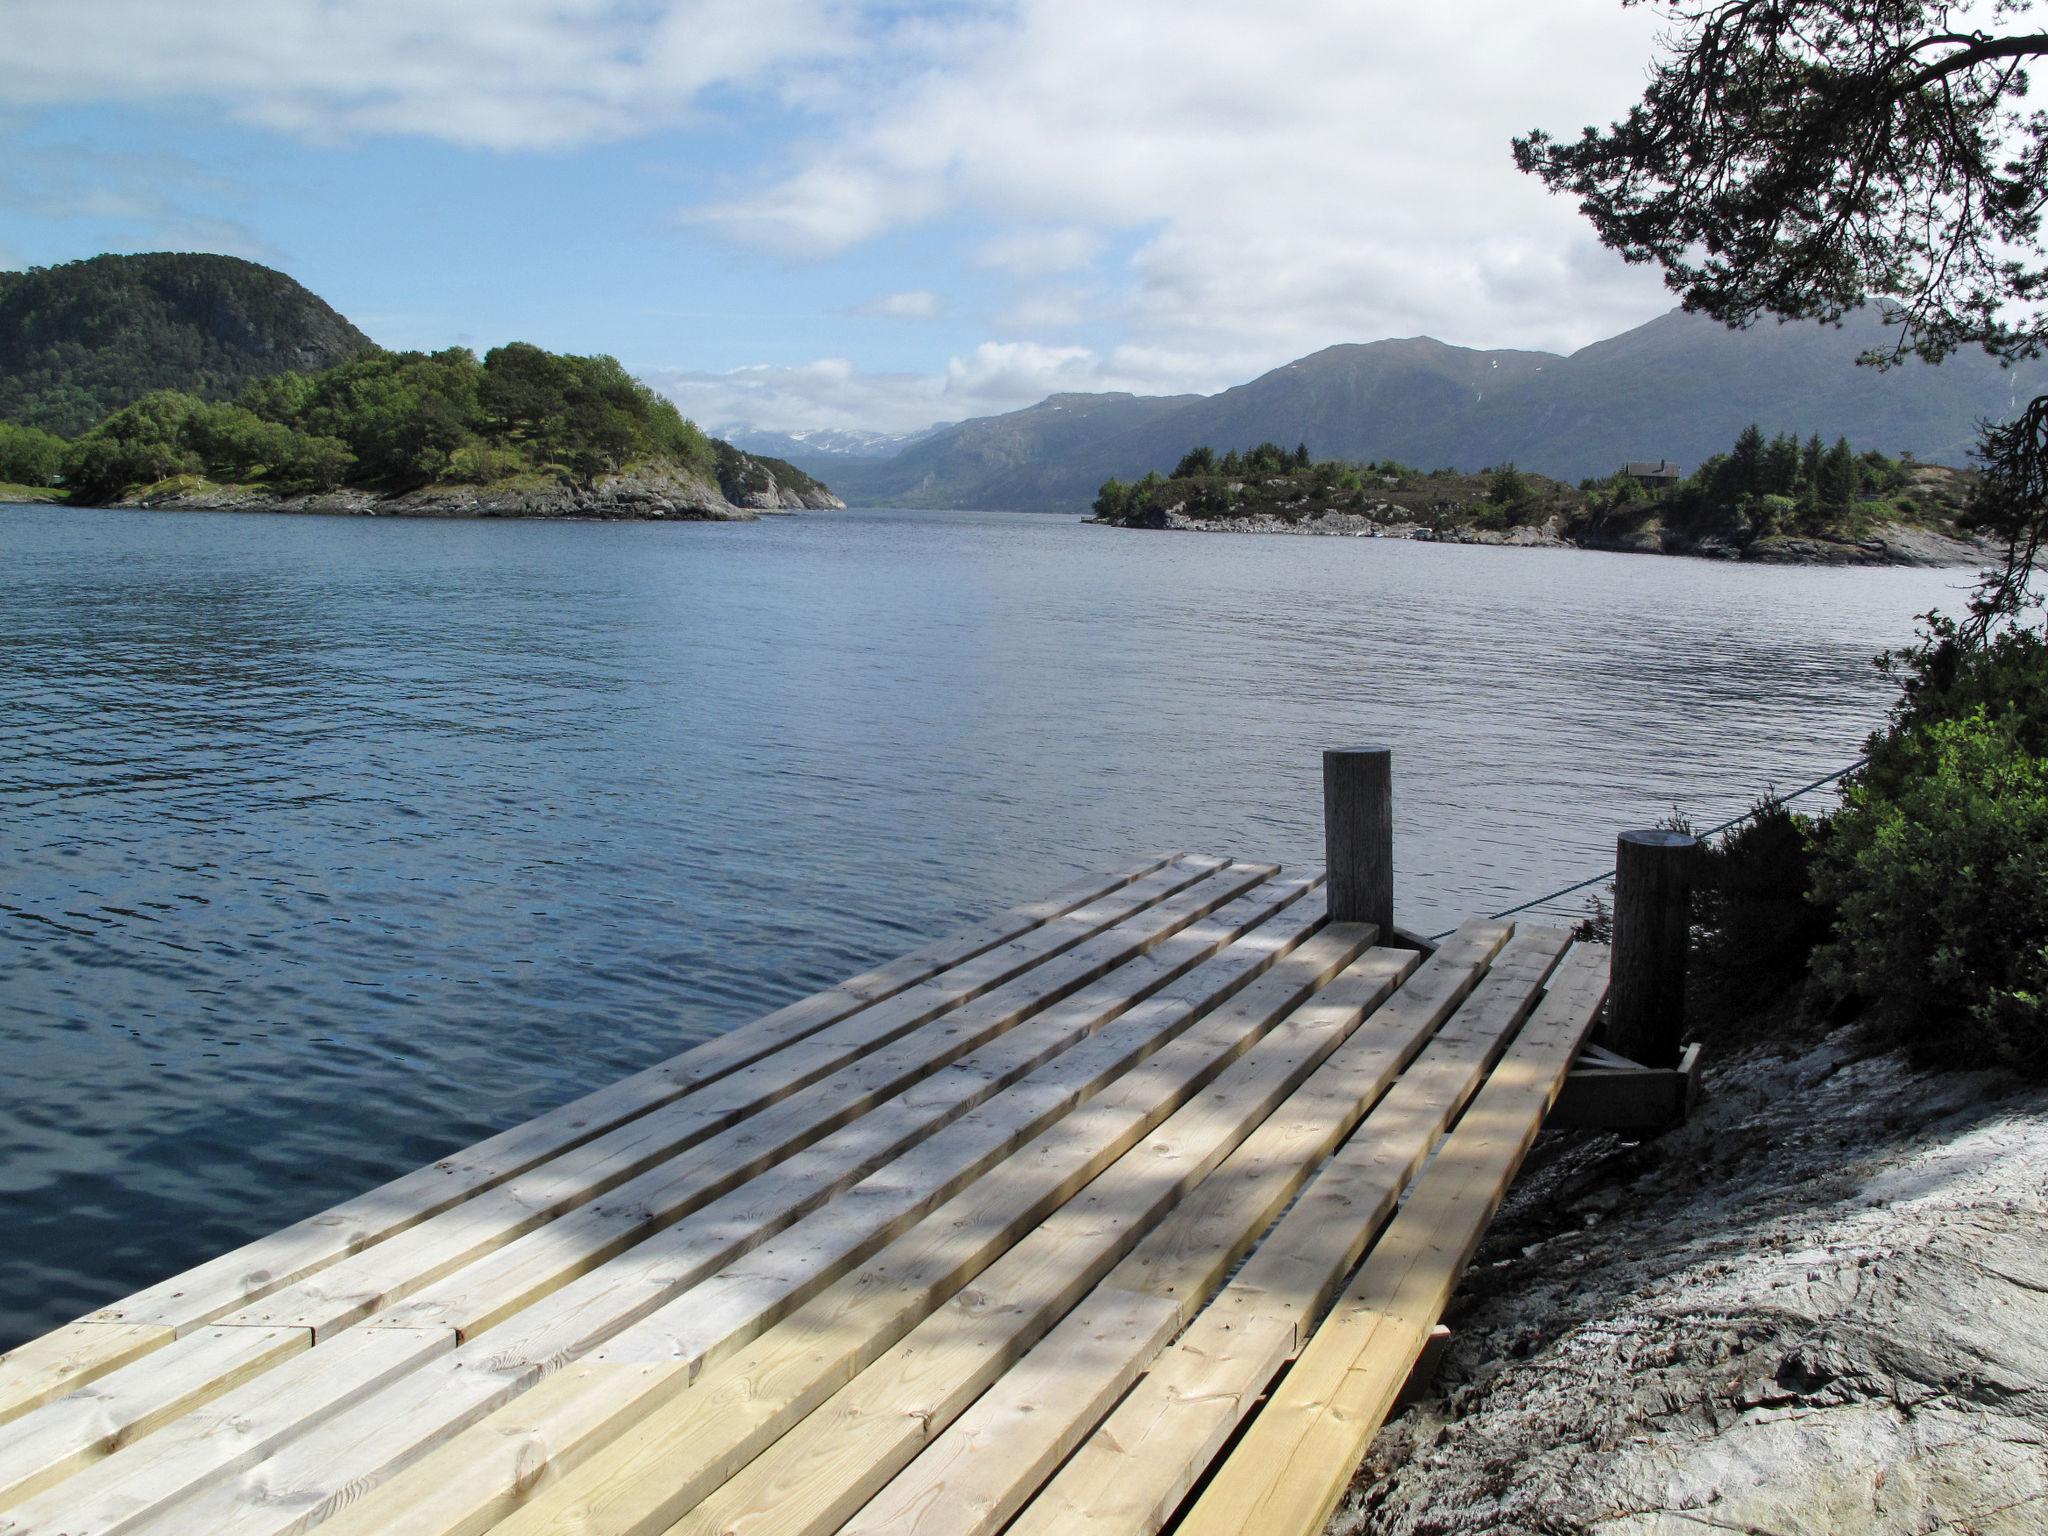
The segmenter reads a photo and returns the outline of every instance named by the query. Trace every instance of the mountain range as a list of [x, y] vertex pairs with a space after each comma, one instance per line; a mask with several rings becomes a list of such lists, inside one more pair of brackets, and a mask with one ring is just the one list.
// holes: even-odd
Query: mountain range
[[1765, 322], [1742, 332], [1677, 310], [1565, 356], [1535, 351], [1469, 349], [1422, 337], [1333, 346], [1215, 395], [1059, 394], [1026, 409], [927, 431], [888, 458], [824, 451], [820, 442], [783, 440], [782, 456], [825, 480], [851, 504], [1080, 512], [1105, 480], [1169, 471], [1189, 448], [1305, 443], [1313, 456], [1470, 471], [1506, 463], [1568, 481], [1609, 474], [1629, 460], [1673, 459], [1689, 470], [1756, 422], [1769, 434], [1846, 436], [1856, 447], [1954, 465], [1966, 464], [1982, 419], [2002, 419], [2048, 386], [2048, 369], [2037, 363], [2004, 369], [1982, 354], [1957, 354], [1937, 368], [1913, 361], [1888, 370], [1856, 366], [1856, 358], [1894, 338], [1874, 311], [1858, 312], [1838, 327]]

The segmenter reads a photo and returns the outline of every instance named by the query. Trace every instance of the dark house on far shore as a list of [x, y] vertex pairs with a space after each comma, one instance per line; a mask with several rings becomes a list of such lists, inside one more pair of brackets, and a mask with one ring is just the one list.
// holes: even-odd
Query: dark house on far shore
[[1632, 461], [1623, 465], [1623, 472], [1647, 488], [1655, 490], [1675, 486], [1681, 478], [1680, 466], [1674, 461], [1661, 460], [1655, 461]]

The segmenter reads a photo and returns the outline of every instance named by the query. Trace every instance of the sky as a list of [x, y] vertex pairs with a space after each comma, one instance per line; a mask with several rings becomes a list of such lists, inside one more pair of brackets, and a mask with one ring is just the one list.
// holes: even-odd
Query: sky
[[0, 37], [0, 268], [49, 265], [106, 251], [205, 250], [244, 256], [288, 271], [390, 348], [487, 347], [520, 338], [560, 351], [611, 353], [710, 428], [903, 430], [1018, 408], [1058, 391], [1213, 392], [1324, 346], [1423, 333], [1460, 345], [1569, 350], [1644, 322], [1672, 304], [1657, 277], [1601, 249], [1572, 206], [1512, 168], [1509, 138], [1538, 126], [1565, 133], [1617, 116], [1640, 95], [1659, 25], [1652, 9], [1602, 0], [930, 0], [3, 0]]

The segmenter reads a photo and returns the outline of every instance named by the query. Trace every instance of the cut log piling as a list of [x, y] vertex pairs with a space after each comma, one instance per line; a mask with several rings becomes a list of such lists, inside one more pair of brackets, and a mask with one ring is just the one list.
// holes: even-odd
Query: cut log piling
[[1328, 911], [1331, 922], [1376, 924], [1381, 934], [1393, 934], [1392, 801], [1391, 750], [1383, 746], [1324, 750], [1323, 763]]
[[1648, 1068], [1675, 1068], [1681, 1055], [1689, 948], [1692, 882], [1699, 844], [1691, 834], [1655, 829], [1622, 832], [1617, 840], [1612, 971], [1612, 983], [1603, 1038], [1608, 1048]]

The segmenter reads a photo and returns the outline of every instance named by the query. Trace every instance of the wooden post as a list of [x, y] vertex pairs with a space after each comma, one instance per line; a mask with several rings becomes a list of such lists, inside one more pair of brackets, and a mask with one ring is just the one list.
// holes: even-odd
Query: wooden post
[[1392, 798], [1391, 751], [1385, 747], [1325, 750], [1323, 760], [1328, 914], [1332, 922], [1361, 922], [1377, 924], [1383, 942], [1393, 935]]
[[1613, 925], [1612, 980], [1603, 1039], [1608, 1048], [1648, 1068], [1676, 1068], [1680, 1058], [1689, 949], [1693, 869], [1699, 844], [1691, 834], [1661, 830], [1625, 831], [1618, 837]]

